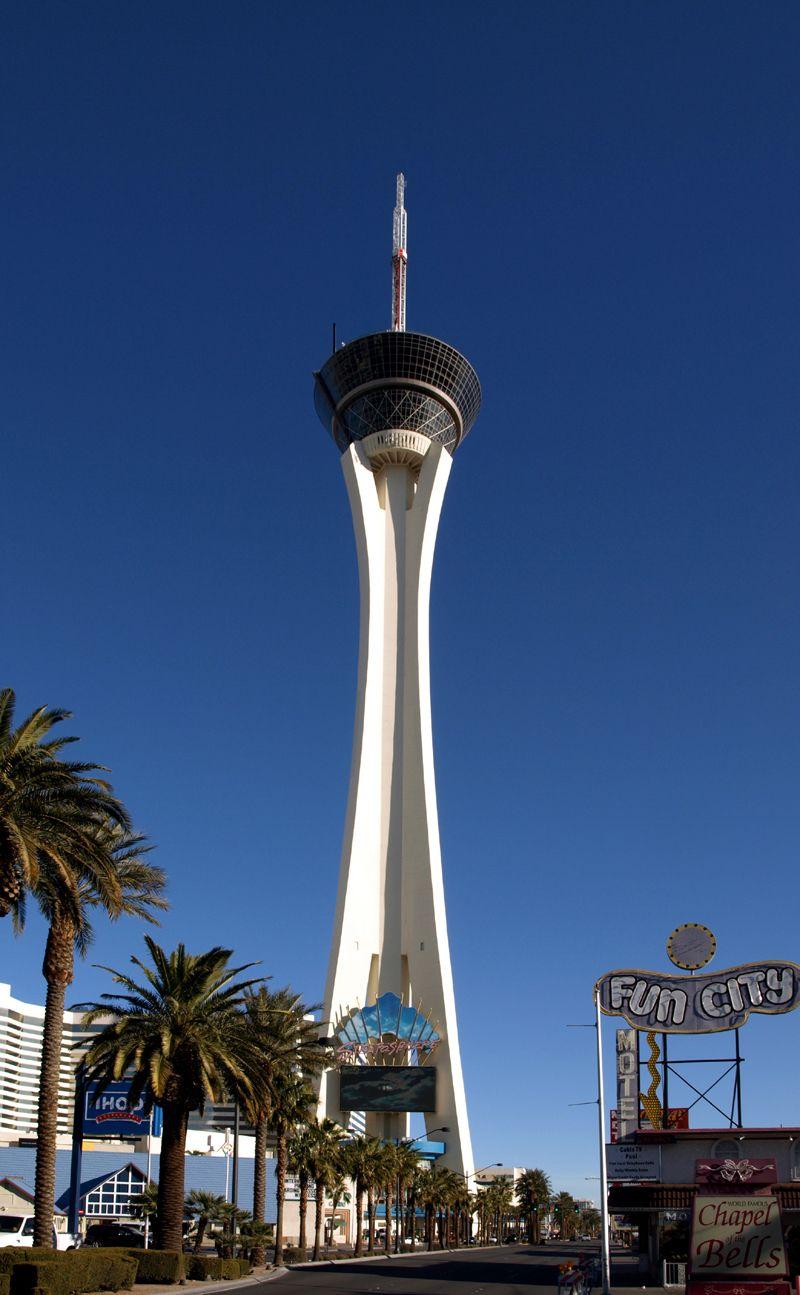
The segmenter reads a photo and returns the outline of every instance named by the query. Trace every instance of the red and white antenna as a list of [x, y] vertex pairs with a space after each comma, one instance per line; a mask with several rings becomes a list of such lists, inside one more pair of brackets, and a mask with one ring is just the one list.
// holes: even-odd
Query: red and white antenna
[[396, 188], [396, 203], [393, 214], [392, 288], [392, 331], [406, 331], [406, 284], [407, 262], [407, 215], [404, 204], [405, 182], [404, 176], [401, 172], [397, 175]]

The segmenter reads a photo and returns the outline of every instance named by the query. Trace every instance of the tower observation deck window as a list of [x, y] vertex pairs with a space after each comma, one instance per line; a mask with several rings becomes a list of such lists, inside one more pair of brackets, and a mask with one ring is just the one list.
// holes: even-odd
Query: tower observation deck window
[[443, 445], [452, 453], [472, 426], [480, 407], [481, 389], [476, 373], [467, 360], [448, 344], [426, 335], [403, 332], [372, 334], [349, 343], [330, 357], [317, 377], [315, 402], [318, 415], [343, 453], [349, 444], [376, 432], [388, 430], [414, 430]]

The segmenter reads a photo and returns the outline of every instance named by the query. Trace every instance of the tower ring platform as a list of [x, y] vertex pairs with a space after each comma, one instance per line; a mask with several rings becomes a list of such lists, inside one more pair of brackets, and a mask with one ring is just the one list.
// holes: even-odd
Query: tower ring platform
[[481, 405], [481, 386], [476, 372], [465, 357], [448, 344], [424, 334], [394, 331], [367, 335], [344, 345], [333, 353], [316, 376], [315, 405], [318, 416], [343, 454], [351, 444], [380, 433], [406, 432], [441, 444], [452, 454], [472, 427]]

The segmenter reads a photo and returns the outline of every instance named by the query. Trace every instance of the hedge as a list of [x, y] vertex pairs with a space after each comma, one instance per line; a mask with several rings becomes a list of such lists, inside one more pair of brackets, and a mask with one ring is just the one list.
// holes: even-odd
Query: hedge
[[138, 1264], [124, 1251], [114, 1249], [77, 1251], [62, 1253], [50, 1251], [31, 1260], [31, 1250], [19, 1249], [18, 1258], [10, 1273], [10, 1295], [26, 1295], [34, 1291], [49, 1295], [75, 1295], [82, 1292], [127, 1290], [134, 1284]]
[[136, 1250], [126, 1252], [138, 1261], [138, 1272], [135, 1279], [137, 1283], [158, 1283], [163, 1282], [168, 1284], [180, 1282], [184, 1277], [184, 1257], [181, 1252], [166, 1250]]
[[4, 1272], [0, 1272], [0, 1295], [10, 1295], [10, 1273]]
[[208, 1255], [198, 1255], [186, 1256], [186, 1277], [191, 1280], [220, 1279], [226, 1280], [238, 1278], [247, 1274], [251, 1267], [249, 1260], [237, 1258], [226, 1259]]
[[2, 1247], [0, 1251], [0, 1273], [8, 1273], [21, 1263], [28, 1263], [34, 1261], [56, 1260], [60, 1253], [49, 1247], [45, 1248]]

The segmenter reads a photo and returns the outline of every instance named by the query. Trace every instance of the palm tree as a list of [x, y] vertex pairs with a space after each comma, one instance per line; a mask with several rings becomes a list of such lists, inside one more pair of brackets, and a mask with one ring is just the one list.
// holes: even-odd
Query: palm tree
[[186, 1135], [190, 1111], [204, 1109], [206, 1101], [221, 1101], [229, 1091], [251, 1092], [259, 1081], [259, 1057], [244, 1023], [243, 1009], [245, 992], [258, 981], [235, 979], [252, 965], [229, 968], [230, 950], [217, 947], [198, 955], [188, 953], [182, 943], [169, 955], [148, 936], [144, 937], [153, 965], [148, 966], [135, 956], [130, 960], [144, 974], [144, 984], [121, 972], [106, 968], [124, 992], [104, 993], [99, 1002], [82, 1004], [86, 1025], [110, 1016], [110, 1022], [92, 1039], [84, 1060], [87, 1078], [104, 1085], [132, 1071], [131, 1097], [134, 1101], [147, 1090], [147, 1100], [158, 1100], [164, 1111], [158, 1199], [158, 1244], [163, 1249], [181, 1250], [184, 1195], [184, 1166]]
[[146, 1232], [150, 1232], [156, 1225], [158, 1204], [158, 1187], [156, 1183], [148, 1181], [141, 1192], [128, 1198], [128, 1206], [131, 1217], [144, 1219], [146, 1223]]
[[217, 1220], [220, 1216], [220, 1208], [226, 1204], [225, 1197], [214, 1193], [208, 1190], [198, 1188], [191, 1191], [186, 1197], [184, 1209], [185, 1214], [197, 1218], [197, 1230], [194, 1242], [193, 1250], [196, 1254], [201, 1250], [208, 1224]]
[[330, 1239], [332, 1244], [336, 1225], [336, 1214], [340, 1204], [350, 1205], [351, 1196], [347, 1188], [347, 1176], [340, 1170], [345, 1163], [344, 1154], [344, 1146], [342, 1146], [336, 1156], [334, 1172], [336, 1176], [331, 1186], [330, 1191], [332, 1205], [331, 1228]]
[[[248, 1218], [241, 1225], [239, 1234], [242, 1247], [252, 1265], [257, 1266], [254, 1256], [258, 1253], [263, 1255], [267, 1246], [273, 1239], [273, 1226], [265, 1223]], [[264, 1263], [262, 1258], [258, 1263]]]
[[601, 1228], [601, 1214], [596, 1208], [590, 1207], [583, 1210], [581, 1214], [581, 1222], [586, 1232], [590, 1237], [594, 1238], [598, 1236]]
[[232, 1202], [223, 1201], [218, 1208], [217, 1219], [222, 1223], [221, 1236], [221, 1257], [226, 1259], [235, 1257], [237, 1234], [240, 1226], [246, 1226], [252, 1219], [249, 1212], [239, 1208]]
[[63, 878], [48, 855], [42, 855], [35, 894], [49, 928], [42, 970], [47, 984], [40, 1073], [35, 1174], [34, 1244], [51, 1246], [55, 1191], [57, 1119], [64, 1005], [67, 986], [73, 982], [75, 955], [85, 956], [93, 937], [90, 915], [93, 909], [102, 909], [113, 921], [125, 913], [156, 923], [155, 910], [165, 910], [168, 905], [162, 893], [166, 884], [166, 874], [143, 858], [149, 849], [144, 838], [120, 831], [111, 824], [105, 824], [94, 832], [113, 864], [110, 874], [87, 871], [67, 853], [64, 857], [75, 879], [71, 893], [64, 890]]
[[[402, 1142], [395, 1147], [395, 1172], [399, 1196], [399, 1222], [398, 1226], [401, 1230], [398, 1239], [398, 1248], [404, 1248], [402, 1229], [407, 1226], [405, 1208], [408, 1201], [409, 1189], [414, 1179], [419, 1161], [418, 1154], [412, 1145]], [[412, 1239], [414, 1235], [412, 1219], [411, 1230]]]
[[320, 1260], [323, 1237], [325, 1192], [332, 1189], [338, 1181], [342, 1141], [345, 1135], [343, 1129], [333, 1121], [324, 1117], [321, 1121], [315, 1120], [308, 1126], [311, 1137], [310, 1168], [315, 1187], [315, 1234], [313, 1256], [314, 1261]]
[[385, 1202], [385, 1225], [384, 1248], [387, 1255], [391, 1254], [392, 1210], [396, 1180], [398, 1171], [398, 1148], [395, 1143], [383, 1143], [378, 1160], [377, 1170], [379, 1183], [382, 1188]]
[[315, 1099], [313, 1091], [302, 1074], [292, 1071], [277, 1071], [273, 1081], [273, 1125], [276, 1136], [276, 1231], [274, 1263], [276, 1267], [283, 1265], [283, 1223], [289, 1135], [298, 1125], [309, 1120]]
[[[277, 1102], [282, 1076], [295, 1072], [311, 1075], [317, 1074], [323, 1063], [324, 1054], [318, 1045], [319, 1023], [308, 1019], [318, 1005], [305, 1005], [289, 986], [274, 991], [262, 983], [245, 997], [245, 1010], [248, 1028], [261, 1057], [261, 1082], [249, 1096], [241, 1095], [255, 1131], [253, 1205], [254, 1222], [264, 1222], [266, 1194], [266, 1147], [271, 1116]], [[253, 1252], [253, 1261], [257, 1266], [264, 1263], [265, 1253], [257, 1240]]]
[[559, 1225], [559, 1235], [562, 1240], [572, 1239], [574, 1233], [577, 1216], [577, 1212], [574, 1199], [569, 1192], [561, 1191], [555, 1198], [553, 1204], [554, 1212]]
[[444, 1212], [448, 1208], [452, 1187], [451, 1173], [445, 1169], [433, 1168], [426, 1173], [422, 1182], [422, 1196], [426, 1212], [426, 1233], [429, 1252], [433, 1249], [434, 1239], [434, 1219], [438, 1219], [439, 1246], [444, 1249]]
[[416, 1212], [418, 1200], [424, 1203], [425, 1187], [429, 1171], [426, 1163], [420, 1160], [417, 1153], [411, 1147], [404, 1149], [411, 1151], [416, 1162], [412, 1168], [405, 1161], [404, 1170], [408, 1208], [408, 1232], [411, 1237], [412, 1252], [416, 1251]]
[[42, 856], [47, 855], [53, 872], [60, 877], [66, 895], [73, 891], [73, 863], [78, 860], [84, 873], [106, 877], [112, 870], [105, 844], [95, 833], [98, 826], [108, 822], [127, 832], [131, 829], [130, 818], [108, 783], [97, 775], [105, 771], [93, 763], [65, 761], [59, 755], [76, 738], [51, 736], [54, 726], [70, 717], [69, 711], [40, 707], [14, 729], [15, 694], [11, 688], [0, 689], [0, 918], [12, 914], [17, 930], [24, 925], [26, 891], [36, 888]]
[[287, 1170], [297, 1175], [298, 1181], [299, 1213], [299, 1229], [298, 1246], [300, 1263], [307, 1259], [307, 1217], [309, 1185], [314, 1172], [313, 1149], [313, 1133], [309, 1123], [291, 1131], [287, 1140]]
[[[359, 1136], [346, 1143], [343, 1149], [343, 1161], [347, 1175], [354, 1181], [356, 1200], [356, 1235], [354, 1253], [358, 1258], [363, 1252], [363, 1218], [365, 1194], [371, 1193], [374, 1189], [375, 1162], [381, 1145], [376, 1139], [363, 1136]], [[373, 1236], [370, 1232], [370, 1250]]]
[[370, 1139], [372, 1146], [371, 1161], [367, 1171], [366, 1183], [368, 1226], [368, 1253], [374, 1253], [375, 1247], [376, 1213], [376, 1200], [383, 1183], [382, 1161], [383, 1145], [379, 1139]]
[[538, 1244], [540, 1240], [540, 1226], [539, 1211], [541, 1207], [547, 1205], [552, 1195], [552, 1187], [549, 1177], [542, 1169], [526, 1169], [515, 1184], [515, 1194], [527, 1220], [529, 1244]]
[[467, 1180], [457, 1173], [454, 1176], [452, 1204], [454, 1215], [454, 1245], [459, 1246], [466, 1240], [467, 1222], [470, 1216], [469, 1211], [471, 1200]]

